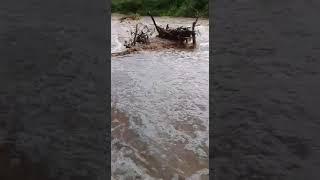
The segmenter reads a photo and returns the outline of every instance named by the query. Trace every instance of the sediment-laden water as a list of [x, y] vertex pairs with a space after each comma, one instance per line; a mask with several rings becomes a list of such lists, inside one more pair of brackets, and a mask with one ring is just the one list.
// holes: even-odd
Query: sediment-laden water
[[[199, 20], [196, 28], [199, 32], [197, 38], [197, 48], [193, 50], [181, 50], [169, 49], [153, 51], [142, 51], [127, 55], [112, 58], [112, 142], [112, 179], [119, 179], [196, 179], [208, 179], [209, 153], [208, 147], [209, 141], [209, 36], [208, 20]], [[148, 25], [153, 26], [151, 18], [143, 17], [138, 21], [127, 21], [120, 23], [118, 15], [112, 15], [112, 53], [124, 50], [123, 43], [129, 36], [128, 30], [139, 22]], [[194, 18], [183, 18], [155, 17], [157, 23], [164, 26], [168, 24], [172, 26], [191, 26]]]

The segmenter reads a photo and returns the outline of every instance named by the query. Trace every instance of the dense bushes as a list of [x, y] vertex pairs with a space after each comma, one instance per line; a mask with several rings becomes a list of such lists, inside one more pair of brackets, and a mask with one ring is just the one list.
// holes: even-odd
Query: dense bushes
[[146, 15], [149, 10], [153, 15], [168, 16], [180, 16], [193, 17], [197, 16], [208, 17], [209, 12], [208, 7], [209, 0], [112, 0], [112, 12], [116, 12], [128, 14], [135, 13], [142, 15]]

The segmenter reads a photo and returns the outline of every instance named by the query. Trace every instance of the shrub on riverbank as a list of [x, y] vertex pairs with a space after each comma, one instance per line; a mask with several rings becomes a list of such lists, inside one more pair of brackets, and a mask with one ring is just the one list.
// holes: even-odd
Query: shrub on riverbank
[[196, 17], [194, 16], [208, 17], [209, 12], [208, 7], [209, 0], [112, 0], [112, 12], [117, 12], [127, 14], [137, 13], [141, 15], [146, 15], [149, 10], [153, 15], [158, 16], [173, 16]]

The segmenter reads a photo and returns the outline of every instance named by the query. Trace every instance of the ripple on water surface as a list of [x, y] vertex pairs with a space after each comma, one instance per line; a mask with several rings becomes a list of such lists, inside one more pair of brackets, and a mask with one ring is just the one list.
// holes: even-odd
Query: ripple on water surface
[[[181, 177], [189, 179], [208, 179], [208, 152], [209, 98], [209, 71], [208, 32], [207, 21], [204, 26], [199, 26], [200, 34], [198, 38], [198, 49], [194, 51], [166, 50], [159, 52], [141, 52], [124, 56], [112, 61], [112, 131], [112, 173], [113, 179], [119, 179], [127, 177], [132, 177], [144, 179], [177, 179]], [[111, 38], [117, 38], [122, 31], [117, 31], [115, 27]], [[121, 40], [112, 40], [112, 47], [117, 48]], [[115, 26], [122, 26], [112, 18]], [[171, 21], [166, 18], [159, 22]], [[187, 20], [192, 22], [192, 18]]]

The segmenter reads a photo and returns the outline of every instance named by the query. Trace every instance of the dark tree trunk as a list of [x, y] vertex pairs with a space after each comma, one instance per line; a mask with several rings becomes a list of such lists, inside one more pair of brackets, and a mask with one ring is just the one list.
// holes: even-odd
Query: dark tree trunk
[[155, 21], [153, 16], [149, 13], [148, 14], [151, 18], [158, 33], [158, 37], [171, 40], [182, 42], [188, 42], [188, 40], [192, 38], [194, 46], [196, 44], [195, 27], [198, 20], [198, 18], [196, 18], [195, 22], [193, 22], [192, 26], [192, 30], [190, 30], [190, 27], [179, 27], [175, 29], [170, 29], [168, 24], [165, 29], [157, 25]]

